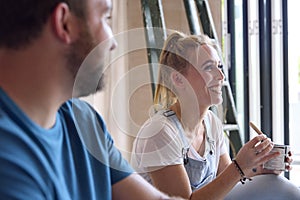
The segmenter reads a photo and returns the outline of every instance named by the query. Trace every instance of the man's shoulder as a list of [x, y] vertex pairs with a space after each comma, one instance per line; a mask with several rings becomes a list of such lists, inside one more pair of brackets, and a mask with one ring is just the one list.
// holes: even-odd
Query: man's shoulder
[[60, 107], [59, 112], [61, 114], [66, 115], [71, 118], [79, 120], [79, 119], [85, 121], [90, 120], [92, 119], [102, 123], [104, 123], [104, 121], [100, 114], [88, 103], [87, 102], [80, 99], [75, 99], [75, 98], [67, 101]]
[[101, 115], [88, 103], [80, 99], [70, 99], [62, 105], [59, 111], [59, 113], [61, 120], [65, 122], [67, 126], [76, 129], [76, 130], [79, 134], [84, 133], [88, 130], [92, 133], [97, 133], [102, 132], [104, 136], [108, 136], [110, 139], [110, 136], [107, 130], [106, 125]]
[[60, 110], [71, 112], [78, 111], [76, 110], [83, 112], [81, 111], [93, 110], [91, 106], [86, 102], [80, 99], [75, 98], [71, 98], [73, 99], [70, 99], [63, 104], [62, 105], [60, 108]]

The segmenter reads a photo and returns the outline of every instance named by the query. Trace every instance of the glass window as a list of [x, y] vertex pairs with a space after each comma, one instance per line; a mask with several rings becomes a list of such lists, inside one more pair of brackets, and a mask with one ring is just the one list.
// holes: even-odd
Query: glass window
[[236, 101], [238, 120], [240, 127], [242, 140], [244, 141], [244, 123], [243, 125], [244, 119], [244, 86], [243, 81], [245, 77], [244, 78], [243, 55], [243, 47], [244, 49], [243, 42], [243, 13], [242, 0], [235, 0], [235, 31], [235, 46], [236, 52], [235, 50], [236, 56], [235, 55], [236, 71], [236, 78], [235, 76], [236, 82]]
[[300, 34], [298, 14], [300, 5], [300, 0], [289, 0], [288, 3], [288, 46], [289, 78], [289, 99], [290, 127], [290, 144], [292, 148], [294, 162], [293, 163], [293, 169], [290, 174], [290, 180], [300, 186], [300, 134], [299, 132], [300, 128], [299, 118], [300, 108], [300, 53], [299, 49], [300, 39]]
[[[248, 42], [249, 86], [249, 106], [249, 119], [254, 122], [260, 128], [260, 113], [258, 108], [260, 107], [260, 99], [259, 62], [259, 50], [258, 9], [258, 4], [259, 0], [250, 0], [246, 1], [238, 0], [234, 0], [235, 14], [235, 42], [236, 84], [236, 102], [239, 122], [242, 127], [247, 125], [242, 124], [244, 115], [243, 100], [243, 88], [242, 83], [244, 78], [242, 69], [243, 61], [243, 28], [243, 22], [248, 24]], [[300, 0], [288, 0], [288, 48], [289, 86], [289, 129], [289, 134], [291, 149], [293, 153], [293, 169], [290, 173], [290, 180], [300, 187], [300, 132], [299, 134], [300, 126], [299, 120], [300, 106], [300, 50], [299, 52], [300, 36], [299, 21], [297, 17], [300, 4]], [[283, 71], [284, 67], [283, 64], [282, 27], [282, 0], [272, 0], [272, 49], [272, 83], [273, 125], [273, 141], [280, 143], [284, 143], [283, 118]], [[241, 15], [244, 2], [247, 3], [248, 11], [248, 21], [246, 22]], [[250, 130], [250, 138], [252, 138], [253, 131]], [[225, 47], [227, 41], [225, 36], [225, 43]], [[225, 17], [225, 22], [228, 21]], [[224, 26], [228, 25], [225, 23]]]

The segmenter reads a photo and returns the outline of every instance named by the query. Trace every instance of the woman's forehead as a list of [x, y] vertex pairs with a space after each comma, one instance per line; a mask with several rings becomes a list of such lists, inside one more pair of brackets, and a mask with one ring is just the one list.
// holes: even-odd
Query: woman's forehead
[[197, 48], [192, 50], [188, 52], [191, 56], [189, 60], [190, 64], [194, 65], [195, 66], [201, 66], [209, 61], [219, 62], [220, 60], [219, 56], [216, 50], [210, 45], [204, 44], [197, 47]]

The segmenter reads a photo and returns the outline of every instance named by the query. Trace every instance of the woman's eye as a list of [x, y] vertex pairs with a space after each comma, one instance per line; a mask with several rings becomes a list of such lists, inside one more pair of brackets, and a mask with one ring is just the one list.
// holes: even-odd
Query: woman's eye
[[204, 71], [210, 71], [216, 66], [212, 65], [207, 65], [204, 69]]

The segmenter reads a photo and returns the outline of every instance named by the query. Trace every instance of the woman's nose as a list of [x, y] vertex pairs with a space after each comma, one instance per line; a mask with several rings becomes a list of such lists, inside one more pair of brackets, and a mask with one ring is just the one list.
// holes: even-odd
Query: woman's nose
[[217, 70], [216, 71], [218, 80], [224, 80], [225, 76], [222, 70], [223, 69], [217, 68]]

